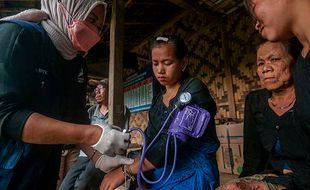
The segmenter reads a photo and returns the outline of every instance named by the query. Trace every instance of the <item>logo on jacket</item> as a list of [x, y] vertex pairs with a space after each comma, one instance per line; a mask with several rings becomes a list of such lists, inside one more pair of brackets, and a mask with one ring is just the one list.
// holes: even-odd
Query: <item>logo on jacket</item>
[[78, 75], [77, 80], [78, 83], [84, 83], [84, 71], [82, 67]]

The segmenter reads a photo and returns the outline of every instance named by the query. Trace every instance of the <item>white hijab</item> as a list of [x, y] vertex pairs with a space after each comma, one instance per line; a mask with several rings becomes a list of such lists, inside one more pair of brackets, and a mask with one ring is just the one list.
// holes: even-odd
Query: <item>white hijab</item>
[[[70, 25], [72, 21], [68, 13], [61, 8], [61, 4], [56, 0], [41, 0], [41, 10], [34, 9], [30, 9], [13, 16], [3, 18], [2, 20], [6, 20], [19, 19], [41, 23], [43, 27], [46, 31], [53, 42], [56, 48], [60, 52], [64, 59], [71, 60], [75, 58], [78, 52], [73, 47], [71, 41], [71, 37], [68, 31], [68, 22]], [[105, 6], [105, 13], [106, 11], [107, 5], [104, 0], [60, 0], [64, 7], [74, 19], [79, 20], [85, 20], [90, 13], [96, 6], [101, 5]]]

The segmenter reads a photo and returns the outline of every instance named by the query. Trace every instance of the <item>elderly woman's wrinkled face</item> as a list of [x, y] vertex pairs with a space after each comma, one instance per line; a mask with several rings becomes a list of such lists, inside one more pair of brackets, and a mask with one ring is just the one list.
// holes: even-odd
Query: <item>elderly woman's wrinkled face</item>
[[293, 58], [290, 56], [281, 43], [265, 42], [267, 43], [262, 44], [257, 51], [257, 73], [259, 77], [262, 86], [268, 90], [272, 91], [273, 90], [278, 90], [292, 84], [292, 70]]

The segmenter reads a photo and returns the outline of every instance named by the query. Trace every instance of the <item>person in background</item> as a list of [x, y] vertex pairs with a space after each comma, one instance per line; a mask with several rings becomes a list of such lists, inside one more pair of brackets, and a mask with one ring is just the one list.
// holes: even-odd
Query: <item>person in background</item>
[[[210, 94], [206, 85], [200, 79], [189, 77], [185, 74], [185, 69], [188, 62], [187, 53], [187, 47], [178, 36], [158, 36], [154, 41], [151, 47], [152, 66], [154, 74], [158, 82], [163, 86], [164, 90], [153, 98], [153, 102], [149, 112], [149, 123], [145, 133], [148, 143], [156, 136], [169, 114], [174, 108], [181, 93], [186, 92], [191, 93], [192, 97], [191, 103], [207, 110], [210, 114], [211, 119], [205, 132], [200, 138], [190, 138], [184, 142], [178, 139], [178, 154], [176, 167], [170, 179], [164, 184], [151, 185], [150, 189], [159, 189], [163, 190], [170, 189], [174, 189], [183, 190], [181, 189], [211, 190], [215, 189], [219, 184], [219, 177], [215, 153], [220, 145], [216, 135], [214, 117], [216, 113], [216, 105]], [[146, 153], [146, 158], [143, 163], [143, 171], [149, 171], [153, 179], [158, 179], [164, 170], [165, 150], [166, 149], [167, 133], [164, 133], [153, 147]], [[123, 172], [132, 177], [138, 173], [139, 158], [136, 158], [133, 164], [115, 169], [106, 175], [100, 187], [101, 190], [112, 190], [124, 183], [125, 178]], [[169, 147], [170, 155], [173, 155], [174, 147]], [[167, 167], [169, 172], [172, 166], [170, 161]]]
[[[78, 158], [81, 150], [80, 151], [80, 147], [74, 144], [67, 144], [63, 146], [63, 147], [61, 159], [59, 175], [59, 178], [57, 182], [57, 188], [58, 190], [62, 182], [73, 165], [74, 165]], [[94, 92], [92, 93], [89, 91], [93, 91], [95, 90], [91, 90], [91, 86], [95, 85], [91, 83], [95, 82], [99, 82], [97, 81], [92, 79], [91, 78], [88, 82], [86, 90], [85, 105], [85, 110], [88, 110], [92, 105], [91, 99], [95, 99], [95, 97], [93, 97], [95, 93]]]
[[[60, 190], [68, 190], [72, 189], [81, 190], [92, 190], [99, 189], [100, 184], [105, 174], [104, 172], [97, 168], [96, 169], [95, 163], [90, 160], [85, 153], [81, 149], [78, 159], [69, 171], [65, 177], [59, 189]], [[97, 86], [94, 91], [95, 93], [95, 97], [97, 104], [93, 106], [88, 109], [89, 116], [92, 124], [100, 124], [104, 126], [108, 121], [108, 79], [104, 79], [97, 82]], [[126, 116], [125, 120], [128, 120], [130, 116], [129, 110], [125, 109], [125, 116]]]
[[[222, 189], [230, 190], [249, 189], [270, 190], [279, 189], [306, 189], [310, 184], [308, 179], [310, 171], [307, 155], [310, 151], [309, 147], [310, 139], [303, 131], [296, 113], [296, 100], [295, 89], [292, 74], [297, 58], [301, 51], [301, 45], [295, 38], [291, 40], [280, 42], [265, 42], [260, 45], [257, 51], [257, 72], [263, 89], [250, 92], [246, 97], [244, 127], [244, 160], [243, 169], [239, 179], [230, 182], [223, 186]], [[299, 181], [305, 181], [301, 185]]]
[[[106, 3], [101, 0], [41, 0], [41, 10], [29, 10], [7, 18], [1, 19], [0, 24], [0, 149], [0, 189], [10, 189], [19, 190], [23, 189], [42, 190], [55, 189], [58, 176], [62, 144], [84, 144], [84, 146], [92, 146], [101, 153], [122, 154], [127, 148], [129, 135], [114, 129], [112, 125], [105, 125], [103, 130], [100, 126], [88, 124], [87, 113], [85, 109], [86, 66], [83, 57], [101, 38], [106, 11]], [[119, 160], [119, 156], [109, 156], [111, 160]], [[92, 152], [86, 151], [86, 155], [92, 155]]]
[[59, 187], [64, 179], [66, 175], [70, 169], [75, 163], [76, 162], [80, 152], [80, 148], [73, 144], [67, 144], [65, 145], [64, 145], [62, 150], [61, 157], [60, 166], [59, 177], [57, 181], [57, 188], [55, 189], [59, 189]]

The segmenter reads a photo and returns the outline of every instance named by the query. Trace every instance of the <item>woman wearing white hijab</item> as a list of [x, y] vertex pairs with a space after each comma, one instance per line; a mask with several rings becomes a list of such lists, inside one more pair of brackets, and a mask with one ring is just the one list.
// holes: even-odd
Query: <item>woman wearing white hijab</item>
[[[106, 3], [102, 0], [41, 0], [41, 10], [28, 10], [13, 16], [1, 19], [0, 24], [0, 150], [0, 189], [25, 189], [38, 190], [55, 189], [58, 174], [61, 148], [61, 144], [76, 144], [93, 145], [94, 151], [84, 151], [90, 157], [97, 151], [104, 154], [114, 155], [123, 153], [128, 145], [129, 135], [118, 131], [108, 124], [103, 128], [96, 125], [89, 125], [87, 111], [84, 112], [86, 75], [84, 71], [86, 67], [83, 56], [100, 40], [106, 11]], [[105, 156], [104, 159], [116, 165], [130, 163], [130, 160], [122, 159], [118, 156], [110, 157]]]

